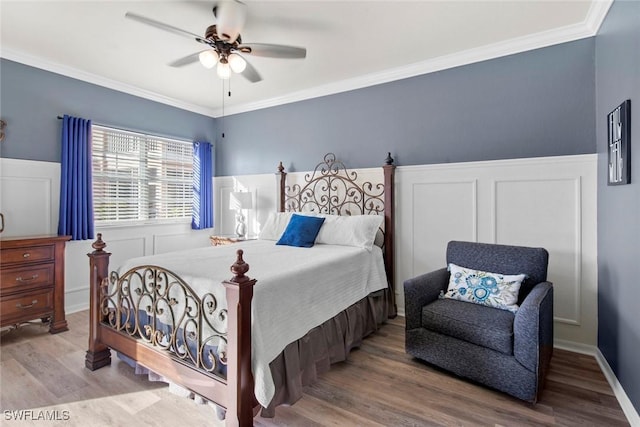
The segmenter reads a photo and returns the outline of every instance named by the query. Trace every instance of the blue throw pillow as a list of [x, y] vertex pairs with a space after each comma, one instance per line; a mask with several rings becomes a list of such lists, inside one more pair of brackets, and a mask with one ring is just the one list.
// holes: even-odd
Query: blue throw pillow
[[288, 224], [284, 232], [276, 244], [300, 247], [313, 247], [317, 235], [325, 219], [322, 217], [315, 217], [293, 214], [290, 219]]

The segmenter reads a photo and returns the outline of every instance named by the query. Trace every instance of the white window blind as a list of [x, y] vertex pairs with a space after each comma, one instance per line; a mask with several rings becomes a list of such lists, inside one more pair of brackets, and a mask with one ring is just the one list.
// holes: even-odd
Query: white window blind
[[92, 154], [93, 176], [94, 218], [97, 224], [103, 224], [128, 222], [135, 223], [152, 223], [191, 219], [193, 174], [193, 146], [191, 142], [160, 137], [100, 126], [92, 125]]

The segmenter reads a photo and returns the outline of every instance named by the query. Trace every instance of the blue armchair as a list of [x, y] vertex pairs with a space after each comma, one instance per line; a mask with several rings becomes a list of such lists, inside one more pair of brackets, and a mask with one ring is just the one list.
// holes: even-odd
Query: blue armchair
[[524, 273], [527, 277], [521, 285], [518, 300], [519, 308], [516, 313], [473, 303], [438, 297], [448, 289], [449, 271], [444, 268], [404, 281], [406, 328], [406, 352], [415, 357], [461, 376], [509, 394], [523, 400], [535, 403], [540, 395], [553, 351], [553, 286], [547, 279], [548, 253], [545, 249], [469, 242], [451, 241], [447, 247], [447, 265], [451, 263], [471, 269], [511, 275]]

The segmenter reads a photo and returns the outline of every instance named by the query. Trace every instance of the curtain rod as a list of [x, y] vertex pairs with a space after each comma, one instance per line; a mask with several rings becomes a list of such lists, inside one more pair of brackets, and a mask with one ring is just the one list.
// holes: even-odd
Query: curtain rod
[[[150, 131], [146, 131], [137, 129], [132, 129], [124, 128], [120, 126], [105, 124], [91, 120], [94, 125], [110, 128], [114, 128], [114, 129], [126, 132], [130, 132], [150, 136], [154, 136], [171, 139], [178, 140], [186, 142], [193, 142], [193, 140], [188, 138], [173, 135], [161, 134], [154, 133]], [[61, 120], [65, 118], [62, 116], [58, 115], [56, 119]]]

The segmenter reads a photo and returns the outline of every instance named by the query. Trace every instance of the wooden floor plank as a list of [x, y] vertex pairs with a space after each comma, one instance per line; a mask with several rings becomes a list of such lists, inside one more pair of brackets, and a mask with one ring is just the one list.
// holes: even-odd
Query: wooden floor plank
[[56, 396], [51, 393], [48, 389], [21, 364], [16, 359], [7, 359], [0, 362], [0, 379], [2, 387], [0, 393], [0, 407], [2, 410], [9, 409], [21, 409], [48, 405], [55, 400]]
[[[352, 351], [347, 361], [334, 365], [330, 371], [321, 375], [316, 383], [305, 388], [303, 398], [293, 405], [277, 407], [275, 418], [255, 417], [255, 426], [302, 426], [306, 427], [341, 426], [629, 426], [628, 422], [595, 359], [591, 356], [555, 349], [542, 398], [535, 406], [504, 394], [465, 380], [413, 358], [404, 352], [404, 320], [399, 317], [388, 322], [375, 334], [364, 340], [360, 348]], [[151, 426], [171, 424], [195, 426], [222, 426], [212, 405], [199, 405], [192, 400], [171, 394], [165, 384], [148, 381], [144, 375], [136, 375], [131, 367], [113, 356], [112, 365], [92, 372], [83, 367], [88, 331], [88, 311], [67, 315], [70, 331], [51, 335], [46, 327], [36, 324], [2, 333], [0, 348], [0, 404], [3, 410], [25, 409], [68, 412], [69, 419], [64, 422], [38, 422], [38, 426]], [[12, 421], [10, 426], [33, 425], [33, 422]]]
[[47, 335], [46, 339], [29, 341], [17, 344], [12, 348], [9, 351], [13, 356], [28, 371], [49, 391], [58, 397], [64, 396], [77, 391], [87, 386], [86, 382], [76, 374], [77, 369], [71, 370], [67, 369], [55, 358], [48, 356], [59, 349], [52, 342]]

